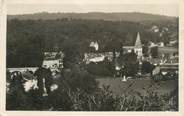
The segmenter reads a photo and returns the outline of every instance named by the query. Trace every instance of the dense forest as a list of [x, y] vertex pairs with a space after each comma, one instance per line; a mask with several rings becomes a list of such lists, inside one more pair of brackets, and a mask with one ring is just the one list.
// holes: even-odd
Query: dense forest
[[[147, 22], [143, 23], [143, 22], [120, 21], [98, 20], [94, 20], [76, 19], [66, 18], [50, 20], [45, 20], [41, 19], [35, 20], [22, 20], [15, 18], [7, 21], [7, 66], [10, 67], [36, 66], [41, 65], [41, 60], [43, 60], [43, 51], [54, 51], [63, 50], [69, 46], [80, 46], [76, 48], [82, 53], [86, 52], [90, 50], [89, 46], [90, 42], [95, 41], [99, 43], [99, 52], [107, 51], [111, 51], [114, 49], [119, 49], [121, 44], [125, 45], [134, 45], [137, 33], [138, 31], [141, 36], [141, 40], [143, 44], [147, 44], [150, 41], [158, 42], [163, 40], [165, 43], [169, 42], [168, 37], [161, 37], [156, 33], [151, 32], [150, 29], [153, 24]], [[164, 21], [168, 24], [172, 26], [175, 32], [177, 32], [177, 27], [176, 23]], [[175, 24], [173, 26], [170, 24]]]

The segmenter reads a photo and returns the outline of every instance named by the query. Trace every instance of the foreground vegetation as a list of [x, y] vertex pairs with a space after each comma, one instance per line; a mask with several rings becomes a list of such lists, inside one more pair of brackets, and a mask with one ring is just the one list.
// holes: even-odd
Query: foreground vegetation
[[139, 92], [134, 91], [134, 95], [127, 93], [128, 88], [131, 88], [132, 84], [128, 85], [127, 89], [124, 90], [124, 94], [118, 95], [114, 94], [110, 89], [110, 86], [104, 86], [99, 87], [97, 81], [93, 77], [93, 76], [81, 69], [76, 70], [76, 67], [75, 70], [73, 69], [68, 72], [68, 70], [63, 72], [63, 75], [52, 82], [58, 85], [57, 89], [50, 92], [48, 96], [44, 96], [40, 93], [41, 85], [36, 89], [32, 89], [27, 92], [25, 92], [21, 78], [17, 77], [12, 80], [9, 80], [10, 83], [9, 90], [7, 93], [7, 98], [6, 102], [7, 106], [6, 105], [7, 110], [40, 110], [63, 111], [178, 111], [178, 88], [175, 88], [172, 92], [165, 94], [159, 95], [155, 90], [148, 87], [145, 91], [147, 93], [144, 95]]

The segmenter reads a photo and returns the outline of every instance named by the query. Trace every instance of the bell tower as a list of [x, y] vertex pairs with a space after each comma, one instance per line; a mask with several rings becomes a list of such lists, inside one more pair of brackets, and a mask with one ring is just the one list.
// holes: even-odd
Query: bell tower
[[138, 57], [142, 57], [142, 45], [140, 37], [140, 33], [138, 31], [135, 44], [134, 48], [135, 52], [138, 56]]

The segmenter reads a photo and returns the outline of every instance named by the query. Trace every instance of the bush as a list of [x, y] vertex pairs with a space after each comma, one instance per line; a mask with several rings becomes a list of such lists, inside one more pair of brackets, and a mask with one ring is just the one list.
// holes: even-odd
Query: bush
[[166, 73], [168, 74], [164, 75], [161, 73], [157, 74], [152, 77], [153, 80], [157, 82], [160, 81], [174, 80], [178, 80], [178, 74], [174, 72], [170, 72], [172, 71], [168, 72]]

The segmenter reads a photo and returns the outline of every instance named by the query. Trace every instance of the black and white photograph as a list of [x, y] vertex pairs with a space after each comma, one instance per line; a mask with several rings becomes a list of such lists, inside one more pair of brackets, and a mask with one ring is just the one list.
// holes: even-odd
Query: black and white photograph
[[100, 4], [77, 4], [73, 3], [67, 4], [24, 4], [18, 3], [16, 4], [7, 4], [6, 45], [6, 103], [5, 105], [6, 111], [100, 111], [116, 111], [126, 112], [164, 111], [175, 112], [179, 111], [179, 24], [179, 5], [166, 3], [164, 4], [115, 4], [102, 3]]

